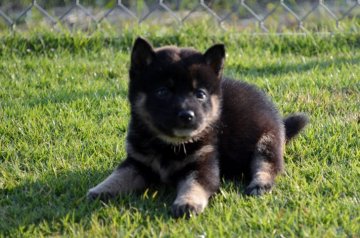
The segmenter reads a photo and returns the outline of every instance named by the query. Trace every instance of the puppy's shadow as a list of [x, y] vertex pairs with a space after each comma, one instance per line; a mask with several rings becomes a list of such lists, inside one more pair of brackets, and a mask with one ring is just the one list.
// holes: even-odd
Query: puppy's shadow
[[152, 188], [140, 194], [132, 194], [126, 195], [112, 199], [105, 203], [99, 200], [89, 201], [86, 196], [87, 190], [93, 186], [111, 173], [110, 171], [82, 170], [80, 171], [68, 171], [56, 174], [54, 173], [43, 175], [41, 179], [33, 181], [28, 180], [23, 182], [18, 186], [11, 188], [0, 190], [1, 203], [0, 216], [0, 231], [10, 234], [12, 230], [27, 228], [31, 226], [36, 226], [41, 223], [54, 224], [62, 224], [62, 221], [70, 217], [74, 223], [80, 223], [88, 227], [91, 222], [91, 215], [109, 206], [114, 206], [120, 211], [128, 210], [132, 212], [135, 210], [145, 217], [167, 219], [171, 218], [170, 212], [170, 208], [172, 200], [175, 196], [175, 191], [163, 188], [156, 189]]

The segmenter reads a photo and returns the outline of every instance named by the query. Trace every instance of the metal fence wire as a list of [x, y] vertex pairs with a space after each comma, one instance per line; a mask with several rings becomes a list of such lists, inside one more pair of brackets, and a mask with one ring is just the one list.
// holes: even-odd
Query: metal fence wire
[[290, 32], [358, 32], [360, 28], [360, 0], [307, 0], [303, 1], [297, 0], [230, 0], [226, 1], [206, 0], [175, 0], [171, 1], [161, 0], [141, 0], [32, 0], [0, 0], [0, 30], [26, 30], [38, 27], [64, 28], [88, 30], [92, 28], [96, 29], [103, 26], [109, 26], [120, 30], [126, 27], [142, 24], [154, 24], [168, 26], [174, 26], [189, 23], [209, 22], [224, 29], [230, 29], [241, 32], [276, 32], [281, 33]]

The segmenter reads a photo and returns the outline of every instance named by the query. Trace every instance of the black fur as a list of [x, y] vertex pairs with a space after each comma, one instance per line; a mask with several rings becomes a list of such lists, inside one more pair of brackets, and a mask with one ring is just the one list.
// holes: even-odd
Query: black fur
[[[128, 157], [119, 169], [130, 167], [133, 177], [142, 176], [145, 188], [148, 184], [161, 182], [178, 186], [178, 194], [172, 209], [174, 217], [201, 213], [207, 203], [207, 199], [218, 190], [221, 176], [233, 178], [240, 178], [244, 176], [250, 181], [244, 193], [258, 195], [270, 190], [277, 174], [283, 170], [283, 152], [285, 142], [297, 134], [309, 122], [305, 114], [295, 114], [283, 119], [268, 98], [257, 88], [244, 82], [223, 78], [222, 74], [225, 56], [224, 45], [218, 44], [211, 47], [203, 54], [193, 49], [170, 47], [155, 49], [144, 39], [138, 38], [134, 43], [131, 59], [129, 91], [129, 99], [131, 106], [131, 118], [127, 138], [127, 149]], [[90, 196], [113, 191], [104, 186], [89, 191]]]

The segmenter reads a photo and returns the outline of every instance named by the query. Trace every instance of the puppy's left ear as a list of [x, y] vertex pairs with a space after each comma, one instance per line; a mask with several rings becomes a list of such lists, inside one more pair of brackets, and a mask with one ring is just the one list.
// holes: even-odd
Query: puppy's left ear
[[224, 65], [225, 57], [225, 48], [224, 44], [216, 44], [211, 47], [204, 53], [205, 63], [211, 67], [219, 78], [221, 78]]

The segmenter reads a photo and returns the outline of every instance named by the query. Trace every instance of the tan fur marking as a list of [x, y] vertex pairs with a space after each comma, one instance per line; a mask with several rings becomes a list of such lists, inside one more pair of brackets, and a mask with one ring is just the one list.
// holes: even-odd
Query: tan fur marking
[[272, 143], [273, 139], [273, 136], [270, 134], [264, 134], [259, 140], [257, 143], [257, 147], [259, 152], [266, 152], [268, 149], [268, 145]]
[[220, 114], [220, 100], [218, 96], [217, 95], [213, 95], [212, 97], [211, 95], [212, 111], [211, 116], [213, 121], [219, 118]]
[[137, 160], [150, 167], [160, 175], [161, 179], [163, 182], [167, 182], [167, 178], [169, 174], [169, 169], [166, 170], [161, 167], [159, 160], [157, 157], [145, 155], [142, 153], [134, 150], [134, 149], [131, 144], [127, 142], [126, 144], [126, 148], [128, 155]]
[[170, 166], [169, 166], [165, 168], [161, 167], [159, 160], [160, 159], [155, 156], [149, 156], [137, 151], [136, 152], [131, 144], [131, 143], [126, 142], [126, 150], [129, 156], [141, 162], [150, 167], [160, 175], [162, 182], [166, 183], [170, 181], [168, 181], [168, 177], [175, 172], [183, 168], [188, 164], [195, 161], [199, 160], [203, 156], [208, 153], [212, 153], [215, 149], [212, 145], [208, 145], [204, 146], [194, 154], [187, 156], [184, 160], [180, 161], [173, 161]]
[[201, 156], [211, 153], [215, 151], [215, 149], [213, 145], [206, 145], [204, 146], [200, 149], [197, 151], [196, 150], [195, 156]]
[[187, 179], [182, 182], [179, 183], [177, 196], [174, 202], [174, 205], [179, 206], [185, 205], [187, 204], [200, 209], [196, 212], [202, 212], [206, 206], [207, 206], [210, 195], [195, 179], [195, 174], [191, 174], [191, 175], [187, 177]]
[[192, 84], [193, 89], [199, 88], [198, 87], [198, 79], [194, 78], [193, 77]]
[[150, 115], [148, 115], [148, 114], [145, 110], [146, 95], [143, 93], [139, 93], [139, 95], [137, 97], [134, 109], [135, 109], [135, 112], [140, 116], [146, 119], [150, 119]]
[[155, 158], [145, 155], [142, 153], [135, 151], [135, 150], [131, 144], [127, 140], [126, 142], [126, 150], [127, 154], [131, 156], [133, 158], [137, 160], [146, 164], [150, 161], [151, 161], [157, 158]]
[[89, 190], [88, 194], [104, 194], [109, 193], [107, 194], [115, 195], [123, 193], [127, 193], [141, 189], [145, 187], [145, 182], [142, 176], [138, 174], [138, 173], [134, 168], [130, 167], [123, 168], [117, 169], [101, 183], [94, 187]]
[[[257, 143], [256, 148], [257, 148], [253, 159], [251, 163], [251, 167], [252, 179], [248, 186], [247, 193], [253, 195], [260, 195], [271, 190], [274, 182], [275, 176], [282, 170], [281, 165], [281, 161], [277, 162], [280, 164], [276, 165], [274, 164], [277, 163], [272, 160], [279, 159], [274, 156], [282, 156], [283, 148], [279, 151], [274, 151], [274, 143], [278, 141], [274, 141], [276, 136], [271, 133], [266, 133], [262, 135]], [[280, 141], [280, 146], [284, 145], [283, 141]], [[280, 152], [280, 155], [276, 154]]]
[[273, 175], [273, 168], [272, 164], [266, 161], [265, 160], [262, 156], [257, 156], [254, 160], [252, 164], [253, 177], [249, 186], [262, 185], [271, 184], [273, 181], [274, 176]]

